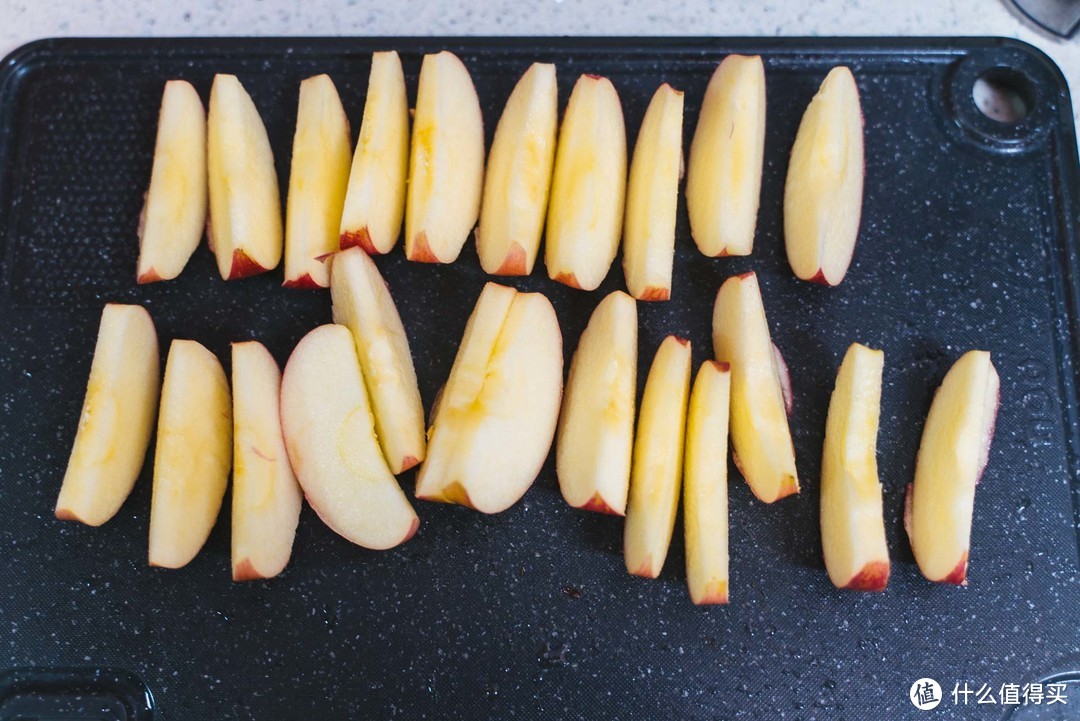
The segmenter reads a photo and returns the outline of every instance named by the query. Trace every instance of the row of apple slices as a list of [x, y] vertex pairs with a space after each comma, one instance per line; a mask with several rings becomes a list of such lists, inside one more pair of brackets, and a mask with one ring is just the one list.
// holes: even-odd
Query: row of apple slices
[[[594, 290], [606, 276], [623, 238], [623, 263], [628, 290], [639, 300], [670, 298], [678, 187], [682, 163], [683, 94], [665, 83], [656, 91], [643, 119], [627, 180], [626, 130], [619, 96], [608, 78], [581, 75], [569, 99], [558, 140], [555, 66], [534, 63], [514, 88], [496, 129], [485, 176], [483, 118], [469, 71], [452, 52], [424, 56], [410, 147], [409, 113], [404, 74], [396, 52], [374, 53], [356, 153], [351, 153], [349, 123], [333, 81], [324, 73], [301, 82], [285, 223], [282, 227], [274, 157], [259, 112], [235, 75], [216, 75], [206, 116], [194, 87], [180, 80], [167, 82], [160, 112], [154, 164], [140, 228], [139, 283], [177, 277], [199, 243], [204, 224], [223, 279], [238, 278], [275, 268], [285, 251], [285, 286], [326, 288], [330, 279], [323, 257], [356, 244], [370, 253], [386, 253], [396, 244], [404, 218], [406, 255], [414, 261], [453, 263], [478, 220], [477, 248], [482, 266], [491, 274], [530, 275], [546, 225], [546, 261], [549, 277], [580, 289]], [[791, 267], [800, 278], [837, 285], [850, 263], [858, 232], [863, 184], [862, 118], [855, 80], [845, 67], [829, 73], [805, 114], [793, 148], [785, 195], [785, 237]], [[731, 55], [719, 65], [708, 86], [691, 147], [686, 190], [692, 236], [708, 256], [747, 255], [752, 250], [760, 192], [765, 126], [765, 79], [762, 58]]]

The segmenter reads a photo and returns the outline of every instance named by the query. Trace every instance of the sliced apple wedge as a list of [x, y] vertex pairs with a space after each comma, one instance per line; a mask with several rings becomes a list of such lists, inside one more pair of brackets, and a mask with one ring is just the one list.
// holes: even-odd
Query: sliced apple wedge
[[923, 432], [917, 459], [914, 481], [908, 488], [905, 515], [905, 525], [918, 566], [927, 580], [966, 585], [975, 490], [987, 463], [994, 431], [999, 399], [1000, 379], [986, 351], [969, 351], [959, 358], [946, 375], [933, 400]]
[[860, 225], [864, 175], [863, 118], [855, 79], [849, 69], [841, 66], [830, 71], [803, 115], [792, 151], [785, 186], [784, 209], [784, 231], [787, 256], [794, 274], [801, 279], [828, 285], [837, 285], [842, 281], [852, 260]]
[[477, 240], [477, 250], [483, 269], [491, 275], [529, 275], [532, 271], [543, 231], [555, 154], [558, 117], [556, 71], [553, 64], [534, 63], [518, 82], [510, 96], [497, 126], [488, 161]]
[[426, 458], [417, 475], [416, 494], [420, 499], [456, 503], [487, 513], [498, 513], [516, 503], [533, 483], [548, 454], [555, 431], [562, 390], [562, 337], [554, 310], [543, 294], [517, 293], [514, 289], [488, 282], [470, 318], [449, 377], [435, 409]]
[[730, 373], [728, 365], [715, 361], [707, 361], [699, 370], [690, 396], [686, 430], [684, 466], [684, 520], [687, 580], [691, 600], [697, 605], [728, 603], [729, 569], [728, 538], [728, 435], [730, 392]]
[[626, 211], [624, 224], [623, 265], [627, 287], [631, 295], [640, 300], [666, 300], [670, 298], [678, 195], [682, 158], [683, 93], [664, 83], [655, 93], [645, 115], [636, 141], [626, 194]]
[[631, 467], [637, 386], [638, 328], [637, 308], [634, 299], [622, 291], [615, 291], [603, 299], [593, 312], [572, 359], [559, 422], [556, 447], [556, 469], [562, 495], [570, 506], [621, 516], [625, 514]]
[[788, 421], [780, 369], [771, 339], [757, 279], [753, 272], [729, 278], [721, 287], [716, 298], [713, 317], [713, 342], [716, 359], [729, 364], [731, 373], [731, 437], [736, 465], [757, 497], [767, 504], [799, 491], [793, 446]]
[[882, 490], [878, 477], [876, 454], [884, 353], [854, 343], [848, 350], [840, 367], [829, 407], [823, 456], [820, 496], [820, 524], [825, 565], [830, 579], [837, 588], [867, 591], [884, 591], [888, 581], [890, 567], [882, 509]]
[[627, 174], [626, 132], [620, 98], [609, 79], [593, 75], [582, 75], [576, 83], [565, 111], [558, 140], [546, 226], [545, 264], [550, 278], [579, 289], [593, 290], [603, 281], [616, 255], [622, 230]]
[[203, 547], [217, 519], [228, 482], [232, 458], [232, 411], [228, 380], [217, 357], [198, 342], [187, 340], [173, 340], [167, 359], [159, 413], [149, 534], [149, 564], [156, 567], [179, 568], [188, 564]]
[[207, 127], [207, 151], [209, 207], [208, 241], [216, 256], [219, 272], [224, 280], [236, 279], [264, 272], [277, 266], [281, 259], [283, 234], [278, 182], [272, 151], [265, 127], [257, 108], [235, 75], [215, 75], [210, 97]]
[[719, 64], [707, 87], [692, 142], [687, 170], [686, 201], [692, 235], [700, 251], [707, 256], [744, 256], [752, 253], [760, 199], [766, 120], [766, 92], [764, 68], [760, 56], [729, 55]]
[[72, 450], [55, 509], [55, 516], [61, 520], [74, 520], [98, 527], [113, 517], [131, 492], [143, 466], [159, 396], [160, 372], [158, 342], [153, 322], [146, 310], [136, 305], [107, 304], [102, 313], [87, 387]]
[[689, 341], [669, 335], [660, 345], [649, 372], [643, 395], [634, 448], [629, 500], [624, 531], [624, 560], [629, 574], [651, 578], [658, 576], [664, 564], [673, 532], [682, 480], [685, 427], [691, 368], [691, 346]]
[[419, 519], [387, 465], [376, 438], [375, 425], [352, 335], [346, 327], [339, 325], [323, 325], [309, 332], [295, 348], [286, 365], [281, 386], [281, 418], [286, 447], [293, 468], [309, 503], [326, 525], [349, 541], [369, 549], [382, 550], [396, 546], [412, 538], [419, 526]]
[[275, 577], [286, 567], [290, 558], [302, 503], [302, 493], [288, 459], [280, 422], [280, 395], [281, 373], [275, 360], [260, 342], [232, 343], [233, 425], [232, 573], [234, 582]]
[[180, 274], [203, 237], [207, 212], [206, 112], [197, 92], [191, 84], [183, 80], [166, 81], [159, 117], [152, 173], [139, 226], [139, 254], [136, 276], [139, 284], [172, 279]]
[[409, 152], [409, 110], [404, 74], [399, 56], [395, 51], [373, 52], [366, 98], [359, 136], [352, 163], [340, 226], [340, 245], [342, 249], [358, 246], [370, 254], [385, 254], [397, 244], [404, 215]]
[[332, 261], [331, 288], [334, 321], [349, 328], [353, 335], [367, 391], [373, 408], [377, 437], [391, 471], [397, 475], [423, 460], [426, 446], [424, 413], [415, 370], [406, 333], [389, 289], [371, 258], [361, 248], [352, 248], [335, 255]]
[[284, 261], [284, 286], [299, 288], [328, 287], [329, 273], [324, 257], [338, 250], [342, 209], [349, 177], [351, 156], [349, 123], [335, 85], [328, 75], [322, 74], [301, 81], [296, 128], [294, 137], [286, 214]]
[[450, 263], [456, 260], [479, 216], [484, 170], [484, 140], [483, 119], [476, 90], [468, 70], [455, 54], [444, 51], [437, 54], [425, 55], [421, 67], [414, 118], [405, 219], [405, 251], [409, 260], [433, 263]]

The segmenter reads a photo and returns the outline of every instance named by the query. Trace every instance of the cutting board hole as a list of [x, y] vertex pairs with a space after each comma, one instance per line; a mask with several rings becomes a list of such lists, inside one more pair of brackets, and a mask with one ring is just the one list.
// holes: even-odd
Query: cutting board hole
[[977, 77], [972, 88], [972, 96], [976, 106], [983, 115], [995, 121], [1009, 125], [1017, 124], [1029, 115], [1035, 105], [1035, 94], [1033, 84], [1023, 73], [1007, 68], [999, 67], [988, 70]]

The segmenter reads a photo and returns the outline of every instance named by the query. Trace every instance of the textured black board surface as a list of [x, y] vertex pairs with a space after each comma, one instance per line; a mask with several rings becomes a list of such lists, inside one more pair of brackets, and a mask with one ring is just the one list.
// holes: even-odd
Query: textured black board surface
[[[996, 687], [1080, 670], [1075, 372], [1077, 159], [1068, 91], [1057, 69], [1030, 47], [1003, 40], [452, 39], [50, 40], [18, 50], [0, 70], [0, 408], [0, 668], [120, 668], [141, 677], [167, 719], [430, 718], [848, 719], [917, 717], [907, 691], [918, 677]], [[549, 464], [521, 503], [494, 518], [452, 506], [416, 503], [423, 523], [416, 538], [388, 553], [365, 552], [334, 535], [305, 507], [289, 569], [276, 580], [238, 585], [229, 581], [227, 508], [201, 555], [179, 572], [146, 567], [151, 463], [117, 517], [98, 530], [53, 520], [52, 511], [76, 425], [101, 308], [106, 301], [143, 303], [156, 321], [163, 349], [172, 338], [197, 338], [227, 361], [228, 342], [253, 338], [266, 342], [281, 363], [304, 332], [331, 318], [327, 293], [282, 290], [280, 272], [224, 284], [203, 247], [177, 282], [135, 286], [136, 223], [151, 164], [157, 109], [164, 80], [188, 77], [206, 98], [213, 72], [238, 73], [266, 120], [284, 191], [299, 80], [325, 70], [336, 80], [355, 130], [359, 125], [370, 51], [399, 49], [413, 94], [422, 53], [447, 48], [459, 53], [475, 78], [490, 135], [512, 85], [532, 60], [557, 63], [562, 107], [579, 72], [608, 74], [621, 92], [631, 144], [652, 91], [664, 80], [686, 91], [687, 143], [712, 69], [729, 51], [764, 54], [768, 81], [768, 136], [757, 244], [750, 259], [707, 259], [696, 253], [680, 208], [673, 301], [641, 305], [641, 379], [662, 336], [676, 332], [693, 340], [695, 365], [710, 356], [710, 311], [718, 284], [735, 272], [758, 271], [774, 336], [792, 370], [795, 401], [792, 423], [803, 493], [765, 507], [733, 473], [731, 488], [731, 605], [695, 609], [685, 592], [681, 524], [659, 581], [629, 578], [621, 560], [621, 520], [567, 509]], [[934, 586], [920, 577], [901, 527], [901, 509], [931, 394], [952, 361], [972, 346], [991, 350], [1002, 378], [1002, 407], [988, 469], [977, 495], [968, 588]], [[850, 64], [859, 82], [866, 119], [867, 179], [861, 241], [848, 277], [839, 288], [814, 287], [791, 277], [782, 249], [782, 191], [788, 155], [802, 111], [831, 65]], [[819, 463], [827, 401], [839, 358], [853, 340], [886, 350], [879, 459], [893, 569], [889, 589], [880, 595], [836, 591], [823, 572], [817, 509]], [[446, 377], [468, 314], [485, 280], [470, 246], [450, 268], [406, 263], [399, 248], [377, 262], [391, 285], [410, 337], [426, 405]], [[1033, 115], [1013, 129], [979, 118], [970, 100], [970, 82], [982, 69], [1017, 67], [1031, 80], [1036, 100]], [[623, 281], [617, 264], [600, 291], [582, 294], [548, 281], [541, 269], [515, 286], [545, 292], [557, 307], [568, 359], [593, 307]], [[934, 712], [940, 718], [997, 718], [1002, 707], [953, 707], [951, 698]]]

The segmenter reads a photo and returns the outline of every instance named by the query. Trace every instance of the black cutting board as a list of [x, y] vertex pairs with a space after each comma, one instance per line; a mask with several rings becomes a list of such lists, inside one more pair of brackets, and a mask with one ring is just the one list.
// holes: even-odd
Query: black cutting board
[[[0, 718], [335, 719], [349, 718], [816, 719], [916, 718], [907, 691], [920, 676], [938, 679], [947, 697], [936, 718], [999, 718], [1008, 708], [952, 704], [953, 684], [1021, 684], [1057, 675], [1072, 685], [1071, 714], [1080, 709], [1080, 587], [1078, 580], [1077, 277], [1078, 167], [1066, 81], [1045, 56], [1027, 45], [1001, 39], [353, 39], [47, 40], [19, 49], [0, 66], [0, 509], [0, 670]], [[214, 72], [238, 74], [264, 116], [285, 190], [299, 80], [329, 72], [357, 129], [372, 50], [398, 49], [413, 94], [422, 55], [446, 48], [459, 54], [474, 76], [490, 137], [509, 90], [533, 60], [557, 64], [562, 107], [579, 73], [611, 76], [622, 97], [631, 144], [650, 96], [662, 81], [686, 91], [687, 143], [711, 72], [730, 51], [765, 56], [769, 121], [756, 249], [750, 258], [708, 259], [696, 252], [680, 209], [672, 302], [641, 305], [641, 374], [668, 332], [691, 338], [696, 364], [709, 357], [711, 305], [720, 282], [734, 273], [757, 270], [775, 340], [791, 368], [796, 403], [792, 423], [803, 493], [768, 507], [758, 502], [735, 473], [731, 485], [731, 605], [696, 609], [687, 598], [680, 524], [662, 576], [653, 582], [626, 575], [621, 556], [622, 520], [571, 510], [561, 500], [550, 462], [523, 501], [499, 516], [418, 501], [419, 536], [390, 552], [367, 552], [336, 536], [304, 508], [291, 565], [277, 580], [240, 584], [229, 581], [229, 501], [204, 551], [182, 571], [150, 569], [146, 561], [151, 463], [117, 517], [98, 530], [54, 520], [52, 511], [77, 422], [101, 308], [107, 300], [143, 304], [157, 323], [163, 350], [172, 338], [197, 338], [226, 360], [229, 341], [259, 338], [282, 363], [303, 333], [331, 318], [328, 293], [281, 289], [281, 271], [229, 284], [218, 279], [210, 253], [202, 247], [176, 282], [135, 286], [137, 218], [149, 173], [163, 81], [187, 77], [206, 98]], [[990, 463], [976, 498], [969, 587], [934, 586], [920, 577], [901, 526], [901, 507], [932, 393], [953, 360], [973, 346], [991, 351], [1002, 378], [1002, 405]], [[866, 118], [866, 193], [860, 241], [850, 273], [837, 289], [794, 280], [783, 256], [781, 208], [787, 159], [802, 112], [829, 68], [842, 62], [856, 73]], [[825, 414], [836, 368], [847, 345], [855, 340], [886, 351], [879, 459], [893, 574], [880, 595], [836, 591], [824, 573], [818, 527], [818, 478]], [[471, 246], [452, 267], [407, 263], [399, 249], [378, 261], [404, 316], [426, 405], [448, 372], [468, 314], [485, 280]], [[623, 283], [618, 263], [599, 292], [584, 293], [550, 282], [542, 269], [511, 284], [547, 294], [557, 308], [569, 357], [594, 305]], [[1010, 127], [982, 117], [970, 97], [974, 78], [993, 69], [1032, 104], [1028, 118]], [[1023, 708], [1014, 718], [1071, 718], [1060, 705]]]

